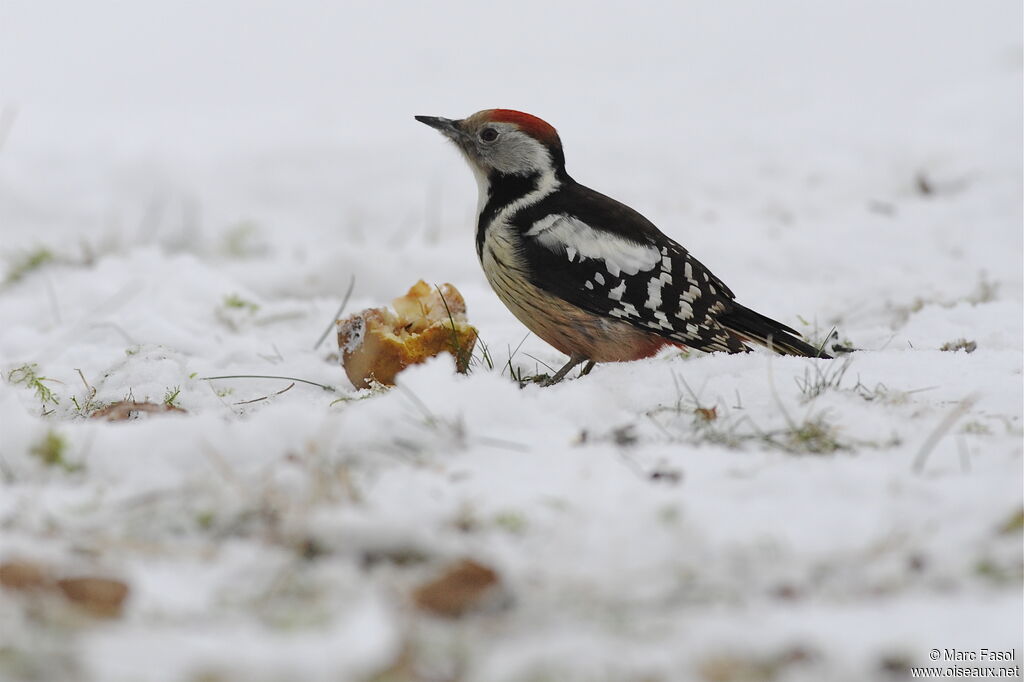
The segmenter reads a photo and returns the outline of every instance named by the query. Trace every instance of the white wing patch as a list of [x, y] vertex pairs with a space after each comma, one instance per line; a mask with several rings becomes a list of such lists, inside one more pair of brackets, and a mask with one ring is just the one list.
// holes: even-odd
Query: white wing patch
[[612, 276], [631, 275], [654, 268], [662, 259], [657, 248], [631, 241], [610, 233], [597, 231], [582, 221], [564, 214], [557, 214], [544, 217], [533, 224], [525, 235], [534, 238], [543, 246], [556, 253], [565, 252], [571, 262], [578, 255], [580, 259], [594, 259], [603, 261], [606, 269]]
[[651, 278], [648, 282], [648, 299], [643, 306], [652, 310], [660, 310], [662, 303], [662, 299], [661, 290], [664, 285], [672, 283], [672, 277], [668, 272], [662, 271], [658, 278]]

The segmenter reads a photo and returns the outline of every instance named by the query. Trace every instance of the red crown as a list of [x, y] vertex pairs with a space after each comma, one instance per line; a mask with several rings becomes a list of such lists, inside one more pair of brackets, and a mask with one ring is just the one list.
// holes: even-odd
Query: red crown
[[559, 143], [559, 138], [555, 128], [543, 120], [528, 113], [507, 109], [491, 109], [488, 115], [489, 120], [496, 122], [505, 122], [515, 124], [523, 131], [544, 143]]

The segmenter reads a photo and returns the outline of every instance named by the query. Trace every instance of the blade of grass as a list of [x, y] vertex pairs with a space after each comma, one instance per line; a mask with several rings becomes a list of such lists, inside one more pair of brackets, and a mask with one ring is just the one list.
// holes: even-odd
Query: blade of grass
[[338, 319], [341, 315], [347, 305], [354, 288], [355, 279], [355, 275], [351, 275], [348, 287], [341, 304], [328, 325], [314, 346], [313, 350], [317, 351], [329, 334], [332, 328], [334, 328]]
[[276, 375], [224, 375], [220, 376], [200, 377], [200, 380], [207, 381], [233, 379], [271, 379], [291, 381], [311, 385], [332, 393], [336, 393], [337, 389], [333, 387], [308, 380], [292, 377]]

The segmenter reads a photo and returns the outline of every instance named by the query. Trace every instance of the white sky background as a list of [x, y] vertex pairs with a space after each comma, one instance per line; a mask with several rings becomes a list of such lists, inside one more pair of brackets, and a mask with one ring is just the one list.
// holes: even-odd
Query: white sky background
[[[9, 153], [30, 149], [105, 149], [157, 155], [207, 154], [226, 145], [265, 146], [285, 140], [389, 142], [422, 137], [409, 118], [416, 112], [460, 116], [481, 108], [503, 106], [535, 111], [568, 131], [605, 129], [611, 139], [644, 133], [663, 145], [678, 145], [694, 134], [761, 137], [760, 126], [784, 120], [813, 125], [805, 134], [822, 138], [851, 120], [837, 117], [845, 108], [876, 110], [878, 129], [912, 131], [930, 112], [908, 110], [902, 103], [965, 75], [990, 73], [993, 61], [1004, 60], [1007, 70], [1020, 67], [1020, 4], [1016, 2], [853, 2], [627, 3], [519, 3], [165, 2], [38, 2], [7, 0], [0, 5], [0, 102], [20, 112]], [[869, 137], [875, 130], [845, 131]]]

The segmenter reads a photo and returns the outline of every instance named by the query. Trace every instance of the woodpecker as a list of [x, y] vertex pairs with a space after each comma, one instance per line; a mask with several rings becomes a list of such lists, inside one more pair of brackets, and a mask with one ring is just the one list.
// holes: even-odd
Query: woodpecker
[[479, 187], [476, 250], [487, 279], [502, 302], [532, 332], [570, 358], [547, 383], [557, 383], [575, 366], [585, 362], [584, 375], [598, 362], [627, 361], [649, 357], [666, 345], [732, 353], [750, 351], [749, 343], [761, 344], [780, 354], [822, 358], [831, 356], [802, 340], [795, 330], [737, 303], [733, 292], [685, 249], [634, 209], [576, 182], [567, 174], [562, 144], [554, 127], [533, 115], [509, 109], [487, 109], [460, 120], [429, 116], [414, 117], [452, 140], [471, 167]]

